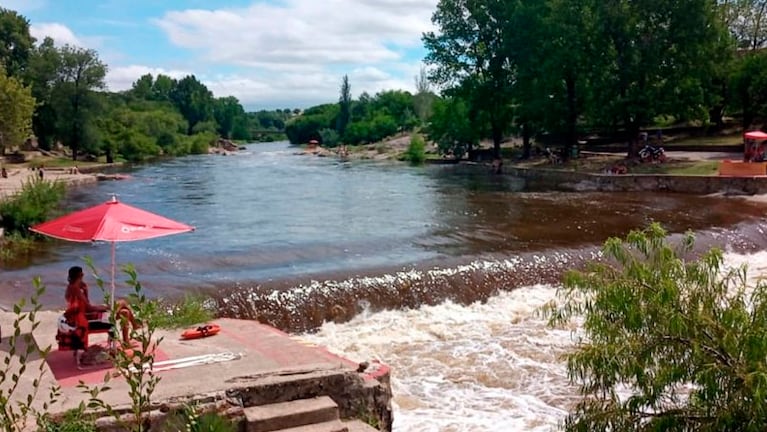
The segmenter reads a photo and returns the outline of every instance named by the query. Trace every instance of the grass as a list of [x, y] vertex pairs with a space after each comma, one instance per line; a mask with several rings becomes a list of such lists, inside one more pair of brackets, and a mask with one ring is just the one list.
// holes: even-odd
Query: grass
[[715, 136], [688, 137], [670, 140], [664, 143], [663, 146], [668, 148], [672, 148], [677, 145], [715, 146], [732, 145], [734, 146], [742, 143], [742, 135], [738, 134], [739, 135]]
[[138, 317], [141, 320], [152, 321], [158, 328], [169, 329], [175, 329], [189, 327], [212, 320], [214, 317], [213, 311], [207, 306], [208, 298], [201, 295], [193, 294], [186, 294], [184, 298], [177, 301], [171, 302], [164, 300], [152, 300], [146, 310], [144, 316]]
[[668, 175], [705, 176], [717, 175], [718, 171], [719, 161], [671, 161], [661, 164], [645, 164], [632, 167], [629, 169], [629, 173], [636, 174], [664, 174]]

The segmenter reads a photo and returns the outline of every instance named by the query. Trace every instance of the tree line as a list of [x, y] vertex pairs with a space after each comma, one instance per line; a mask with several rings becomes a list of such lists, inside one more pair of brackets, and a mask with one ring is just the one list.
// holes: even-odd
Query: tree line
[[179, 155], [207, 152], [209, 144], [219, 137], [237, 140], [273, 140], [282, 138], [286, 121], [297, 113], [290, 109], [247, 113], [236, 97], [217, 97], [193, 75], [177, 79], [164, 75], [144, 75], [134, 82], [131, 89], [121, 92], [106, 91], [105, 77], [108, 69], [95, 50], [68, 45], [58, 46], [50, 36], [38, 42], [30, 33], [30, 23], [25, 17], [12, 10], [0, 8], [0, 155], [7, 149], [20, 145], [33, 134], [40, 149], [53, 150], [59, 143], [71, 148], [72, 159], [105, 157], [109, 163], [117, 159], [137, 161], [161, 155]]
[[767, 54], [764, 49], [767, 38], [767, 2], [752, 0], [688, 0], [668, 1], [646, 0], [527, 0], [521, 3], [502, 0], [440, 0], [432, 18], [437, 30], [423, 34], [430, 82], [442, 88], [442, 98], [434, 108], [434, 138], [446, 148], [470, 146], [483, 138], [492, 138], [497, 157], [503, 137], [509, 134], [523, 136], [525, 157], [530, 155], [530, 138], [544, 134], [559, 138], [567, 155], [580, 137], [589, 132], [620, 132], [631, 143], [641, 130], [664, 121], [689, 122], [721, 129], [725, 116], [738, 116], [744, 128], [755, 127], [767, 113]]

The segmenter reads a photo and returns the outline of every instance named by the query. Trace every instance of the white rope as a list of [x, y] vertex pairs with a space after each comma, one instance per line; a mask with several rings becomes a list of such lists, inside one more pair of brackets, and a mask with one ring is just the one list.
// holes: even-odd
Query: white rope
[[[209, 364], [220, 363], [229, 361], [238, 360], [244, 356], [240, 353], [236, 354], [231, 352], [221, 352], [223, 353], [210, 354], [173, 359], [169, 360], [156, 362], [151, 366], [147, 364], [142, 365], [144, 369], [149, 369], [153, 372], [157, 372], [176, 369]], [[136, 368], [131, 368], [131, 372], [135, 372]]]

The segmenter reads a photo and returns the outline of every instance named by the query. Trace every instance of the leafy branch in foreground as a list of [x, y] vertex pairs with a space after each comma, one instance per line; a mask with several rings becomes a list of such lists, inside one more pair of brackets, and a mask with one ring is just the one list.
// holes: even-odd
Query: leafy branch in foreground
[[[14, 319], [12, 325], [13, 331], [8, 340], [8, 352], [4, 355], [0, 371], [0, 431], [11, 432], [25, 430], [30, 417], [37, 419], [39, 425], [42, 421], [46, 411], [55, 403], [60, 394], [59, 386], [51, 386], [46, 400], [40, 403], [41, 410], [35, 405], [42, 383], [46, 368], [45, 358], [50, 351], [50, 346], [42, 349], [37, 346], [32, 334], [40, 323], [37, 316], [42, 307], [39, 300], [45, 290], [39, 278], [34, 278], [34, 284], [35, 290], [28, 300], [32, 310], [26, 311], [27, 301], [24, 297], [13, 306]], [[29, 390], [23, 383], [30, 379], [25, 377], [30, 372], [34, 373]], [[32, 360], [39, 360], [39, 365], [34, 372], [30, 367]]]
[[564, 431], [614, 430], [633, 431], [762, 431], [767, 428], [767, 286], [761, 281], [749, 287], [745, 267], [725, 267], [722, 250], [712, 249], [693, 262], [682, 258], [692, 249], [693, 239], [689, 234], [678, 248], [668, 242], [666, 232], [656, 223], [642, 231], [632, 231], [625, 240], [614, 238], [604, 244], [605, 262], [591, 264], [586, 272], [572, 271], [565, 276], [562, 304], [549, 306], [546, 311], [553, 326], [562, 324], [581, 316], [583, 336], [574, 351], [566, 357], [570, 381], [579, 385], [582, 398], [564, 422]]

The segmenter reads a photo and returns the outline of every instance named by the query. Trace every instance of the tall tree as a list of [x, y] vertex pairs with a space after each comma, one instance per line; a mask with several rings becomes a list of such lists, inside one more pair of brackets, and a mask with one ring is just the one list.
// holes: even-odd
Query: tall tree
[[151, 74], [145, 74], [133, 83], [130, 92], [132, 96], [140, 99], [149, 100], [153, 100], [153, 93], [154, 79]]
[[33, 129], [41, 148], [50, 149], [56, 138], [57, 113], [53, 103], [53, 90], [58, 80], [58, 75], [61, 64], [61, 55], [52, 38], [46, 37], [40, 44], [33, 49], [30, 57], [28, 66], [25, 72], [25, 81], [31, 84], [33, 95], [38, 103], [33, 120]]
[[[606, 0], [595, 4], [594, 17], [596, 37], [594, 46], [599, 49], [590, 61], [595, 72], [593, 86], [595, 99], [592, 115], [595, 120], [620, 126], [627, 132], [629, 144], [636, 144], [639, 130], [661, 114], [670, 115], [683, 120], [706, 119], [704, 87], [708, 76], [712, 73], [721, 29], [713, 4], [708, 0], [682, 0], [671, 2], [656, 0]], [[629, 145], [629, 155], [634, 156], [638, 150], [635, 145]]]
[[57, 113], [57, 134], [72, 150], [74, 161], [80, 150], [97, 151], [92, 121], [95, 115], [100, 101], [95, 91], [102, 90], [105, 86], [104, 80], [107, 68], [100, 60], [94, 50], [65, 45], [60, 50], [60, 64], [52, 93], [53, 105]]
[[240, 119], [245, 117], [245, 112], [238, 99], [234, 96], [230, 96], [216, 99], [214, 105], [214, 117], [218, 125], [218, 133], [222, 136], [231, 139], [236, 125]]
[[29, 22], [26, 18], [14, 11], [0, 7], [0, 65], [4, 67], [8, 76], [19, 77], [26, 68], [35, 40], [30, 34]]
[[415, 86], [416, 92], [413, 98], [413, 103], [416, 114], [422, 123], [425, 123], [432, 113], [432, 107], [436, 96], [432, 89], [426, 69], [422, 67], [419, 73], [415, 78]]
[[427, 52], [426, 63], [433, 66], [430, 77], [437, 84], [448, 87], [459, 87], [472, 93], [465, 98], [472, 102], [472, 108], [488, 119], [495, 157], [500, 157], [500, 148], [504, 133], [508, 129], [512, 114], [511, 105], [512, 90], [514, 79], [514, 65], [506, 49], [507, 45], [504, 28], [507, 22], [510, 9], [515, 4], [504, 0], [477, 1], [473, 0], [440, 0], [431, 21], [438, 27], [438, 32], [428, 32], [423, 35], [423, 41]]
[[159, 101], [171, 101], [171, 95], [177, 84], [176, 80], [166, 75], [158, 74], [158, 76], [156, 77], [152, 87], [152, 99]]
[[347, 127], [351, 119], [351, 108], [352, 102], [351, 87], [349, 83], [348, 75], [343, 75], [339, 100], [339, 114], [337, 119], [336, 130], [339, 136], [343, 137]]
[[189, 128], [188, 133], [191, 135], [195, 126], [199, 123], [213, 119], [213, 110], [214, 100], [212, 92], [193, 75], [181, 78], [171, 92], [170, 97], [174, 104], [179, 110], [189, 124]]
[[4, 70], [0, 67], [0, 155], [5, 154], [5, 149], [10, 146], [22, 144], [31, 132], [32, 118], [35, 104], [35, 100], [32, 95], [30, 88], [23, 85], [20, 81], [13, 77], [9, 77]]

